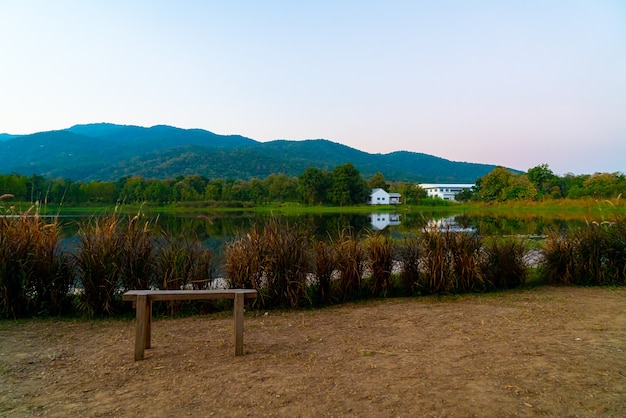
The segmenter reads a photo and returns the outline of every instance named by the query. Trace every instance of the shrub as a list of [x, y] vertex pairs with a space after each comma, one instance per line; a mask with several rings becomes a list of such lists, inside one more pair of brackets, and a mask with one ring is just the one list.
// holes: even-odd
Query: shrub
[[290, 226], [287, 220], [282, 220], [272, 217], [266, 224], [263, 235], [265, 253], [263, 259], [263, 264], [266, 281], [267, 292], [273, 306], [298, 306], [306, 296], [307, 279], [309, 270], [309, 232], [295, 226]]
[[139, 214], [128, 220], [126, 227], [118, 232], [122, 235], [123, 249], [119, 267], [123, 290], [148, 289], [155, 285], [156, 275], [157, 270], [156, 261], [156, 247], [157, 239], [152, 222], [148, 221], [143, 222]]
[[333, 243], [334, 250], [337, 256], [338, 284], [340, 298], [344, 300], [353, 298], [359, 294], [362, 288], [362, 279], [364, 268], [364, 258], [361, 239], [355, 232], [352, 228], [342, 230], [337, 238]]
[[313, 252], [313, 259], [314, 281], [315, 295], [319, 303], [326, 304], [331, 302], [332, 280], [337, 264], [337, 257], [334, 247], [327, 242], [317, 240], [312, 244]]
[[398, 248], [400, 267], [400, 284], [405, 294], [411, 294], [416, 291], [420, 280], [420, 261], [422, 252], [421, 247], [421, 240], [417, 237], [409, 237], [411, 238], [406, 238]]
[[527, 273], [526, 257], [528, 250], [524, 241], [519, 239], [511, 238], [491, 238], [483, 248], [484, 253], [480, 263], [480, 271], [486, 286], [494, 290], [509, 289], [521, 286], [526, 282]]
[[618, 217], [611, 225], [607, 233], [608, 237], [607, 238], [607, 275], [612, 285], [613, 284], [626, 284], [626, 217]]
[[450, 293], [454, 288], [454, 275], [452, 254], [448, 246], [448, 240], [452, 234], [449, 230], [441, 231], [437, 229], [433, 230], [425, 230], [421, 236], [422, 258], [422, 273], [420, 276], [420, 287], [425, 294], [441, 294]]
[[542, 256], [541, 269], [541, 273], [543, 280], [550, 284], [559, 284], [570, 285], [575, 283], [577, 279], [574, 242], [566, 236], [558, 232], [552, 231], [548, 233], [541, 252]]
[[619, 216], [614, 222], [588, 222], [586, 226], [577, 230], [561, 234], [554, 232], [549, 234], [542, 250], [543, 260], [541, 266], [542, 279], [551, 284], [606, 285], [626, 284], [626, 222]]
[[119, 231], [120, 217], [116, 213], [108, 215], [104, 215], [100, 217], [94, 217], [79, 227], [78, 236], [79, 245], [74, 256], [74, 263], [79, 280], [83, 288], [80, 298], [80, 309], [91, 315], [111, 315], [117, 312], [121, 306], [115, 296], [122, 292], [121, 271], [123, 263], [123, 255], [124, 247], [123, 236]]
[[372, 294], [385, 296], [390, 288], [390, 280], [394, 263], [396, 250], [396, 246], [392, 239], [378, 231], [370, 233], [366, 239], [364, 245], [371, 274], [370, 282]]
[[[265, 252], [264, 243], [261, 232], [257, 224], [253, 224], [249, 232], [229, 242], [226, 247], [226, 259], [225, 263], [226, 283], [229, 288], [240, 288], [261, 290], [264, 285], [263, 276], [263, 260]], [[262, 293], [259, 294], [261, 300], [263, 297]]]
[[[33, 314], [61, 314], [69, 305], [68, 291], [72, 278], [71, 267], [67, 257], [59, 249], [60, 226], [56, 217], [49, 222], [39, 216], [38, 207], [34, 207], [25, 213], [18, 213], [11, 209], [5, 211], [0, 219], [0, 311], [6, 317], [16, 318]], [[10, 195], [2, 195], [0, 199], [10, 197]]]
[[446, 241], [451, 253], [452, 268], [454, 276], [454, 284], [453, 288], [457, 292], [483, 291], [485, 287], [480, 272], [479, 265], [480, 253], [482, 246], [482, 239], [477, 235], [466, 232], [456, 232], [454, 233], [448, 233]]

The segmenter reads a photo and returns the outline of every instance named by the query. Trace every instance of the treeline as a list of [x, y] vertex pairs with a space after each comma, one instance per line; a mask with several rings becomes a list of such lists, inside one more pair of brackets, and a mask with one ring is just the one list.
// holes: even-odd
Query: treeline
[[[284, 174], [272, 174], [263, 179], [237, 180], [230, 178], [210, 178], [197, 174], [165, 179], [150, 179], [138, 176], [124, 177], [114, 182], [99, 181], [85, 182], [75, 182], [70, 179], [48, 179], [38, 175], [27, 176], [18, 174], [0, 175], [0, 194], [12, 194], [16, 201], [29, 202], [47, 205], [132, 204], [145, 202], [157, 205], [163, 205], [187, 202], [212, 202], [216, 205], [229, 206], [247, 204], [256, 205], [270, 203], [294, 202], [310, 205], [332, 205], [345, 206], [366, 203], [371, 189], [378, 188], [401, 194], [403, 203], [410, 204], [427, 203], [425, 191], [416, 183], [387, 181], [380, 172], [365, 180], [352, 163], [346, 163], [329, 171], [310, 167], [297, 177], [291, 177]], [[626, 193], [626, 176], [621, 172], [557, 176], [546, 163], [530, 169], [525, 173], [515, 173], [503, 167], [497, 167], [485, 176], [477, 179], [474, 189], [463, 191], [455, 197], [459, 201], [500, 202], [512, 200], [530, 200], [594, 198], [611, 199]]]
[[563, 176], [556, 176], [546, 163], [530, 169], [525, 173], [516, 174], [503, 167], [497, 167], [486, 175], [478, 179], [474, 188], [457, 196], [457, 200], [470, 200], [486, 202], [501, 202], [511, 200], [539, 200], [568, 198], [572, 199], [583, 198], [599, 198], [608, 199], [618, 197], [626, 192], [626, 176], [622, 173], [600, 173], [579, 175], [567, 174]]
[[296, 202], [313, 205], [326, 204], [344, 206], [365, 203], [372, 188], [380, 187], [390, 191], [396, 191], [407, 197], [420, 198], [426, 194], [411, 183], [387, 183], [382, 174], [378, 173], [368, 180], [363, 179], [360, 173], [350, 162], [336, 167], [330, 171], [313, 168], [307, 168], [299, 177], [290, 177], [284, 174], [272, 174], [264, 179], [236, 180], [229, 178], [210, 179], [201, 175], [191, 175], [162, 180], [145, 178], [137, 176], [122, 178], [115, 182], [96, 181], [88, 182], [75, 182], [70, 179], [58, 179], [50, 180], [38, 175], [27, 176], [14, 174], [8, 175], [0, 175], [0, 195], [7, 193], [14, 195], [14, 200], [52, 205], [114, 204], [119, 203], [129, 204], [146, 202], [161, 205], [184, 202], [217, 202], [225, 205], [241, 202], [260, 204], [276, 202]]

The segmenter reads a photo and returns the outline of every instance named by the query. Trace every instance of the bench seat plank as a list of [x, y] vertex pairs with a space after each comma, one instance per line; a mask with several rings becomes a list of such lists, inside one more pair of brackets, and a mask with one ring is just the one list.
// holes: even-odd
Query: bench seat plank
[[236, 294], [243, 294], [245, 299], [253, 299], [257, 297], [257, 291], [253, 289], [218, 289], [214, 290], [133, 290], [125, 292], [121, 298], [125, 301], [135, 301], [139, 295], [146, 295], [153, 301], [189, 300], [201, 300], [224, 299], [234, 299]]

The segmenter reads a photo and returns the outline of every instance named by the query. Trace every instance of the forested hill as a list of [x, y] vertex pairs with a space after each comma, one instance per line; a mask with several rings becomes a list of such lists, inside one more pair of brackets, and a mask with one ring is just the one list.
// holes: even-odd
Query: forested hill
[[380, 171], [390, 181], [448, 182], [471, 183], [494, 169], [495, 165], [455, 162], [426, 154], [402, 151], [385, 154], [371, 154], [323, 139], [298, 141], [278, 140], [265, 143], [237, 135], [226, 136], [199, 129], [183, 129], [160, 125], [149, 128], [101, 123], [102, 124], [77, 125], [64, 130], [43, 132], [27, 135], [0, 134], [0, 174], [14, 173], [28, 175], [36, 174], [52, 178], [67, 178], [76, 181], [113, 181], [126, 176], [138, 176], [162, 179], [191, 174], [199, 174], [208, 178], [230, 178], [247, 180], [254, 177], [264, 178], [273, 173], [281, 173], [297, 177], [308, 167], [330, 170], [336, 166], [351, 162], [366, 179]]

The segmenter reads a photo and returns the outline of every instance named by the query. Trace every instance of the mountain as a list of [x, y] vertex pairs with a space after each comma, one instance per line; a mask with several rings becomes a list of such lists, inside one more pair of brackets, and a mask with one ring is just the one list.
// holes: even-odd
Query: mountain
[[180, 175], [199, 174], [209, 178], [229, 178], [238, 179], [263, 178], [273, 173], [281, 173], [297, 177], [309, 167], [331, 170], [336, 166], [350, 162], [367, 178], [380, 171], [390, 181], [410, 181], [436, 183], [470, 183], [494, 169], [495, 165], [452, 161], [421, 153], [402, 151], [385, 154], [371, 154], [324, 139], [295, 141], [279, 140], [262, 143], [239, 135], [220, 135], [201, 129], [182, 129], [161, 124], [150, 128], [104, 123], [76, 125], [64, 130], [42, 132], [28, 135], [0, 134], [0, 173], [36, 174], [53, 178], [69, 178], [76, 181], [113, 181], [125, 176], [142, 176], [148, 178], [171, 178]]

